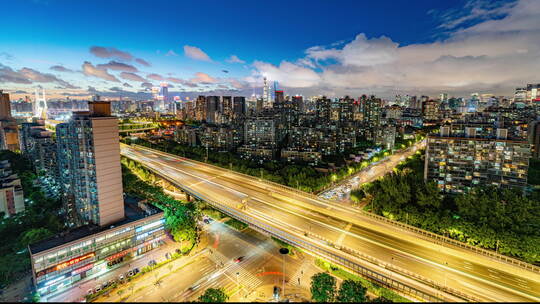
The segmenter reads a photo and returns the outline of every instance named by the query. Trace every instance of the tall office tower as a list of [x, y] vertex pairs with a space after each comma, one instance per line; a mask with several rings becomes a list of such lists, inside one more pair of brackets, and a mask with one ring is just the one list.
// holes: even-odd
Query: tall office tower
[[168, 88], [168, 83], [164, 82], [160, 83], [160, 88], [159, 97], [161, 100], [161, 107], [160, 112], [166, 112], [170, 111], [171, 99], [169, 95]]
[[296, 96], [292, 96], [292, 101], [296, 108], [298, 109], [299, 113], [304, 113], [306, 112], [306, 108], [304, 103], [303, 96], [297, 95]]
[[218, 114], [219, 110], [219, 96], [207, 96], [206, 99], [206, 122], [211, 123], [216, 123], [216, 114]]
[[262, 111], [264, 106], [264, 102], [263, 98], [258, 98], [256, 101], [255, 111], [258, 113]]
[[0, 149], [7, 150], [15, 151], [19, 149], [18, 127], [16, 122], [11, 113], [11, 103], [9, 95], [0, 90]]
[[527, 140], [511, 137], [507, 129], [492, 127], [488, 129], [481, 126], [468, 124], [462, 127], [454, 126], [442, 126], [439, 134], [429, 134], [427, 140], [424, 175], [424, 179], [436, 182], [439, 189], [447, 192], [458, 193], [466, 192], [474, 187], [491, 185], [496, 187], [505, 188], [513, 187], [524, 188], [527, 184], [527, 174], [529, 162], [531, 155], [531, 146]]
[[230, 96], [222, 96], [221, 104], [220, 105], [219, 110], [226, 118], [226, 120], [230, 120], [232, 118], [233, 114], [233, 98]]
[[263, 107], [266, 108], [272, 108], [272, 102], [270, 89], [269, 84], [266, 77], [264, 77], [263, 80]]
[[278, 103], [283, 103], [285, 100], [284, 95], [284, 91], [280, 90], [276, 90], [275, 93], [275, 102]]
[[380, 125], [381, 116], [382, 112], [382, 100], [379, 98], [377, 98], [373, 95], [368, 98], [366, 95], [362, 95], [359, 99], [359, 110], [362, 114], [364, 122], [368, 124], [369, 127], [376, 127]]
[[246, 116], [246, 104], [245, 97], [239, 96], [235, 96], [233, 99], [233, 119], [239, 119]]
[[72, 225], [77, 226], [92, 223], [101, 226], [106, 226], [124, 219], [124, 210], [118, 129], [118, 118], [111, 116], [110, 102], [89, 102], [89, 111], [79, 112], [74, 112], [71, 120], [65, 123], [58, 124], [56, 128], [57, 146], [57, 161], [59, 172], [59, 182], [65, 208], [72, 221]]
[[195, 101], [195, 119], [198, 121], [206, 120], [207, 100], [206, 96], [204, 96], [200, 95]]
[[47, 113], [48, 109], [47, 104], [45, 92], [45, 89], [42, 89], [42, 95], [40, 98], [39, 93], [37, 88], [35, 91], [34, 113], [34, 117], [37, 117], [42, 119], [45, 120], [47, 119]]

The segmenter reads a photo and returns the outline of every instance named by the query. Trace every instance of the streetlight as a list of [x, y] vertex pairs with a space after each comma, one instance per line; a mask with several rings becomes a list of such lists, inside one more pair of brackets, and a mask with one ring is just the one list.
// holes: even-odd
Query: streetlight
[[289, 249], [287, 248], [283, 247], [279, 249], [279, 252], [282, 256], [282, 276], [283, 274], [282, 287], [283, 296], [285, 299], [285, 278], [284, 261], [284, 257], [289, 253]]

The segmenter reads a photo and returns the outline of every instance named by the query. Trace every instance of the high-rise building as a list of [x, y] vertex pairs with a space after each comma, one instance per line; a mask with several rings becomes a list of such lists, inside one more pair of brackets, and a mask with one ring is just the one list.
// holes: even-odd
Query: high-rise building
[[359, 99], [359, 110], [363, 115], [364, 122], [368, 124], [368, 126], [372, 127], [376, 127], [380, 125], [381, 116], [382, 108], [382, 100], [372, 95], [368, 98], [366, 95], [362, 95]]
[[45, 93], [45, 89], [42, 89], [42, 96], [39, 96], [39, 93], [37, 89], [35, 91], [34, 112], [34, 117], [37, 117], [42, 119], [45, 120], [47, 119], [47, 112], [48, 110], [46, 97]]
[[56, 152], [57, 154], [56, 144], [52, 137], [52, 132], [46, 129], [43, 123], [31, 122], [33, 123], [22, 123], [20, 135], [20, 145], [22, 154], [29, 160], [36, 172], [40, 173], [44, 172], [48, 176], [57, 181], [57, 163]]
[[11, 115], [11, 103], [9, 95], [10, 94], [4, 93], [0, 90], [0, 149], [7, 150], [15, 151], [19, 149], [18, 127], [16, 121]]
[[110, 102], [89, 102], [89, 111], [81, 112], [74, 112], [71, 121], [56, 125], [57, 149], [57, 159], [59, 170], [59, 182], [66, 211], [76, 226], [92, 223], [101, 226], [109, 225], [124, 218], [124, 210], [118, 130], [118, 118], [111, 116]]
[[206, 99], [206, 122], [211, 123], [216, 123], [216, 115], [218, 114], [219, 110], [219, 103], [220, 99], [219, 96], [207, 96]]
[[422, 114], [425, 122], [426, 121], [436, 121], [440, 119], [439, 112], [440, 103], [434, 100], [427, 100], [429, 101], [424, 101], [422, 104]]
[[299, 113], [304, 113], [306, 112], [306, 108], [304, 103], [303, 96], [297, 95], [296, 96], [292, 96], [292, 101], [296, 108], [298, 109]]
[[438, 135], [430, 134], [427, 139], [424, 178], [431, 181], [435, 181], [440, 189], [447, 192], [458, 193], [466, 192], [474, 187], [490, 185], [502, 188], [515, 187], [522, 188], [526, 186], [529, 161], [531, 154], [531, 146], [527, 140], [510, 138], [506, 128], [494, 128], [490, 130], [485, 130], [472, 126], [466, 126], [462, 128], [457, 128], [453, 126], [442, 126]]
[[0, 161], [0, 214], [3, 213], [3, 217], [9, 217], [14, 215], [20, 212], [24, 211], [25, 207], [24, 202], [24, 196], [22, 188], [20, 179], [18, 178], [17, 174], [12, 172], [9, 161], [5, 160]]
[[246, 116], [246, 102], [245, 97], [239, 96], [235, 96], [233, 99], [233, 119], [239, 119]]
[[283, 103], [285, 101], [284, 92], [285, 91], [280, 90], [276, 90], [275, 93], [275, 102], [278, 103]]
[[263, 80], [263, 97], [262, 95], [263, 101], [263, 107], [266, 108], [272, 108], [272, 104], [271, 93], [269, 85], [269, 83], [266, 77], [264, 77]]

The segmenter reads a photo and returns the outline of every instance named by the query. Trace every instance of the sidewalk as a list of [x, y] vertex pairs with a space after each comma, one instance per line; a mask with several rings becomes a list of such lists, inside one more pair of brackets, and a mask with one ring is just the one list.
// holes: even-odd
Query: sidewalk
[[166, 252], [174, 252], [175, 249], [179, 247], [178, 244], [166, 238], [165, 240], [165, 244], [157, 248], [142, 255], [138, 256], [126, 263], [121, 264], [111, 269], [104, 273], [99, 273], [91, 275], [76, 285], [53, 294], [41, 298], [41, 302], [79, 302], [83, 300], [89, 289], [95, 288], [98, 284], [102, 284], [112, 279], [116, 278], [120, 275], [132, 269], [137, 268], [141, 269], [142, 267], [147, 266], [148, 262], [153, 259], [158, 262], [164, 260]]

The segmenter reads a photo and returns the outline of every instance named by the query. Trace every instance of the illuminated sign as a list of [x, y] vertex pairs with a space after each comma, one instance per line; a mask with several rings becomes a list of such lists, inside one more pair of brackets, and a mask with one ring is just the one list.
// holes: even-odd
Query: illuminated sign
[[92, 263], [89, 264], [72, 271], [71, 275], [73, 276], [74, 275], [84, 272], [93, 268], [94, 264]]
[[75, 258], [57, 265], [54, 268], [55, 271], [61, 270], [65, 268], [69, 267], [78, 263], [84, 260], [91, 258], [95, 256], [95, 252], [92, 252], [85, 255]]
[[112, 261], [119, 258], [124, 256], [128, 254], [128, 253], [132, 251], [132, 249], [128, 249], [121, 252], [115, 254], [105, 258], [107, 259], [105, 260]]

